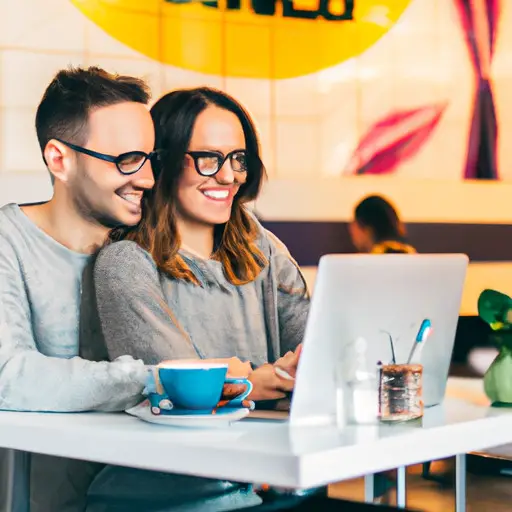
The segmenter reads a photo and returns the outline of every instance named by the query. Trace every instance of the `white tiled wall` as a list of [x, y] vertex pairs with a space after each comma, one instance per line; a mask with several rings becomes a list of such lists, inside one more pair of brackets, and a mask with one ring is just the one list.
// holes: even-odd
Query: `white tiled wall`
[[2, 150], [2, 167], [5, 173], [19, 173], [32, 172], [43, 166], [40, 164], [41, 156], [36, 137], [34, 135], [34, 117], [35, 109], [28, 107], [6, 107], [2, 109], [2, 128], [1, 132]]
[[0, 45], [5, 48], [20, 48], [43, 52], [47, 51], [63, 53], [68, 52], [86, 52], [86, 42], [84, 28], [87, 20], [66, 0], [45, 0], [41, 2], [30, 0], [0, 0]]
[[[69, 65], [100, 65], [111, 71], [143, 76], [151, 84], [155, 100], [169, 89], [207, 84], [224, 89], [241, 100], [257, 120], [263, 144], [263, 152], [270, 177], [274, 179], [311, 179], [313, 184], [325, 176], [341, 176], [357, 144], [373, 125], [397, 109], [410, 109], [442, 101], [449, 104], [440, 123], [421, 151], [395, 172], [409, 178], [460, 179], [464, 165], [469, 122], [474, 92], [474, 72], [453, 2], [446, 0], [412, 0], [397, 24], [384, 36], [359, 56], [310, 75], [282, 80], [247, 79], [207, 75], [163, 64], [148, 58], [110, 36], [90, 20], [69, 0], [0, 0], [0, 195], [0, 203], [6, 197], [20, 199], [38, 194], [47, 178], [36, 140], [34, 126], [35, 109], [47, 85], [56, 71]], [[500, 28], [496, 45], [495, 87], [499, 120], [506, 124], [512, 117], [503, 110], [510, 102], [510, 66], [505, 66], [511, 39], [504, 27], [512, 23], [512, 2], [503, 2], [500, 17]], [[225, 39], [224, 54], [218, 55], [220, 46], [208, 58], [223, 59], [227, 69], [234, 54], [233, 47], [255, 27], [229, 26], [222, 35]], [[506, 179], [512, 172], [512, 153], [505, 137], [500, 137], [498, 150], [502, 174]], [[260, 52], [268, 56], [269, 73], [279, 62], [271, 47], [274, 35], [267, 26], [268, 37]], [[190, 59], [205, 58], [205, 52], [195, 53], [194, 44], [187, 45], [187, 34], [184, 29], [182, 50]], [[144, 2], [122, 0], [127, 5], [158, 8], [160, 0]], [[512, 128], [500, 126], [502, 134], [512, 133]], [[104, 4], [121, 4], [121, 0], [110, 0]], [[340, 44], [356, 44], [350, 40], [340, 40]], [[250, 71], [251, 61], [248, 55], [246, 66]], [[161, 45], [168, 33], [163, 31]], [[383, 23], [382, 15], [375, 23]]]

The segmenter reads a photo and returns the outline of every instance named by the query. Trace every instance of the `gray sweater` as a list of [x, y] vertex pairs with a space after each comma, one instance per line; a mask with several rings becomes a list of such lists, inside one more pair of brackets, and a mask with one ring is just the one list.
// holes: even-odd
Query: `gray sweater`
[[124, 241], [107, 246], [100, 253], [94, 267], [94, 289], [84, 289], [81, 330], [84, 340], [91, 340], [83, 347], [82, 354], [90, 360], [114, 359], [126, 353], [149, 364], [154, 364], [166, 359], [237, 357], [257, 365], [272, 362], [302, 341], [309, 307], [309, 297], [302, 274], [282, 243], [259, 225], [260, 235], [257, 243], [269, 262], [254, 282], [239, 286], [231, 285], [224, 275], [221, 263], [213, 260], [204, 260], [181, 252], [202, 286], [171, 279], [159, 272], [151, 256], [134, 242]]

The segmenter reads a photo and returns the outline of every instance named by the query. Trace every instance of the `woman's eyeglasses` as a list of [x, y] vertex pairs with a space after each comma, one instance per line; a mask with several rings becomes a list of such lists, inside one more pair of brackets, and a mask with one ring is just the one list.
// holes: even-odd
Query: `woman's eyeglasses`
[[190, 151], [186, 153], [191, 156], [194, 161], [196, 171], [201, 175], [207, 177], [211, 177], [217, 174], [227, 160], [229, 159], [233, 171], [238, 172], [247, 172], [247, 156], [245, 150], [235, 150], [224, 156], [221, 152], [207, 151]]
[[131, 151], [114, 156], [93, 151], [57, 138], [55, 139], [75, 151], [107, 162], [114, 163], [121, 174], [126, 175], [130, 175], [135, 173], [140, 170], [147, 160], [152, 160], [159, 155], [159, 151], [155, 150], [149, 154], [141, 151]]

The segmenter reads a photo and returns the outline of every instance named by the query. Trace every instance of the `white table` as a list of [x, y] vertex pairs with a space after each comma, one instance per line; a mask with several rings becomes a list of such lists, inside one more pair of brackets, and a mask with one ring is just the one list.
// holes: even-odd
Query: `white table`
[[[451, 380], [449, 394], [442, 406], [427, 409], [422, 420], [405, 424], [356, 426], [340, 429], [333, 426], [290, 428], [287, 423], [256, 420], [246, 420], [218, 430], [182, 430], [148, 424], [122, 413], [118, 414], [91, 413], [59, 414], [0, 412], [0, 447], [145, 469], [282, 486], [300, 489], [318, 486], [389, 469], [461, 454], [512, 442], [512, 415], [508, 410], [488, 408], [481, 392], [475, 391], [480, 382]], [[458, 511], [465, 509], [465, 503], [460, 502]]]

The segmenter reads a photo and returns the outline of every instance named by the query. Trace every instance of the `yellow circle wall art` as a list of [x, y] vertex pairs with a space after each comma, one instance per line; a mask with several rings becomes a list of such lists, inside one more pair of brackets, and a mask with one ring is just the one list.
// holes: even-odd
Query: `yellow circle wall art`
[[114, 38], [146, 56], [166, 64], [206, 74], [235, 77], [270, 79], [282, 79], [303, 76], [335, 65], [360, 54], [371, 46], [394, 26], [411, 0], [230, 0], [208, 1], [186, 0], [70, 0], [81, 12]]

